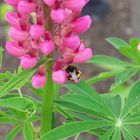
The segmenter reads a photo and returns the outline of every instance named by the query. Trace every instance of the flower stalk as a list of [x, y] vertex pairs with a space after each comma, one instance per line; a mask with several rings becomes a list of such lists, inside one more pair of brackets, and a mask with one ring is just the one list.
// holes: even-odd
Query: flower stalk
[[52, 73], [51, 66], [52, 68], [52, 63], [51, 61], [49, 62], [48, 63], [47, 67], [51, 69], [49, 71], [48, 69], [47, 76], [47, 83], [45, 87], [45, 90], [43, 94], [43, 100], [42, 109], [42, 113], [41, 128], [41, 136], [48, 132], [50, 129], [51, 131], [52, 125], [52, 120], [53, 104], [53, 95], [54, 97], [53, 86]]
[[[52, 129], [52, 122], [53, 108], [54, 90], [52, 77], [52, 73], [53, 61], [48, 61], [47, 64], [47, 73], [46, 77], [47, 81], [46, 86], [43, 88], [45, 88], [42, 98], [42, 111], [41, 128], [40, 133], [41, 137], [43, 135]], [[49, 31], [52, 31], [52, 22], [49, 15], [50, 15], [50, 9], [44, 5], [43, 7], [44, 15], [44, 16], [47, 15], [48, 17], [47, 21], [43, 21], [46, 23], [45, 29]], [[52, 53], [49, 57], [48, 55], [48, 59], [53, 59], [53, 55]], [[45, 20], [45, 17], [44, 18]]]

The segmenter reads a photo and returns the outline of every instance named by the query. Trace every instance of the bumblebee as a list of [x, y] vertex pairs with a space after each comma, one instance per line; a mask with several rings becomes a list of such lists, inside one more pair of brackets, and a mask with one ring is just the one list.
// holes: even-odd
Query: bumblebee
[[76, 66], [72, 65], [68, 65], [66, 68], [66, 71], [68, 75], [68, 80], [69, 80], [76, 83], [80, 81], [81, 76], [81, 72]]

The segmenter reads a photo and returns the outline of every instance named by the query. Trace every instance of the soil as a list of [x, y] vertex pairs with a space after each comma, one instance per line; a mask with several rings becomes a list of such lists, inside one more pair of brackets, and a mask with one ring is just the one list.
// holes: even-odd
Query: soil
[[[112, 36], [119, 37], [124, 39], [127, 40], [134, 35], [131, 25], [131, 0], [108, 0], [108, 1], [111, 6], [111, 12], [103, 19], [99, 21], [94, 23], [91, 29], [81, 37], [84, 39], [87, 46], [92, 48], [95, 55], [96, 54], [104, 54], [117, 57], [123, 59], [123, 57], [112, 47], [105, 41], [106, 38]], [[80, 70], [81, 69], [83, 74], [83, 78], [87, 78], [94, 75], [99, 74], [102, 70], [93, 65], [89, 67], [89, 66], [90, 65], [87, 64], [80, 66]], [[1, 71], [9, 70], [13, 70], [17, 66], [19, 62], [17, 60], [5, 53], [4, 58], [3, 68]], [[94, 88], [98, 91], [103, 93], [108, 90], [108, 89], [113, 81], [113, 79], [110, 79], [95, 85], [94, 84]], [[12, 126], [4, 125], [0, 124], [0, 140], [4, 140], [4, 138], [11, 127]], [[81, 139], [82, 140], [97, 140], [97, 138], [93, 137], [94, 136], [84, 134]], [[5, 38], [0, 36], [0, 42], [4, 43]], [[0, 25], [0, 34], [2, 34], [4, 28]], [[23, 139], [19, 136], [14, 140], [21, 140]]]

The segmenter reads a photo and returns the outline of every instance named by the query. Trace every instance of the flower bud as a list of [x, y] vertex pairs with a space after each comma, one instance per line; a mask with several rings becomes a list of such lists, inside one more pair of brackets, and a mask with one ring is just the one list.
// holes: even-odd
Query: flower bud
[[90, 17], [91, 16], [86, 15], [86, 16], [81, 17], [72, 23], [73, 30], [74, 32], [80, 34], [78, 33], [83, 33], [89, 29], [91, 25], [92, 21]]
[[42, 75], [46, 75], [46, 65], [43, 65], [43, 64], [39, 66], [38, 70], [38, 74]]
[[18, 7], [18, 12], [21, 14], [28, 14], [32, 13], [35, 9], [35, 4], [31, 2], [25, 1], [24, 2], [23, 0], [19, 2]]
[[45, 4], [46, 4], [51, 7], [53, 6], [56, 0], [43, 0]]
[[55, 62], [53, 68], [54, 71], [56, 71], [60, 70], [62, 65], [62, 60], [63, 62], [62, 58], [58, 58]]
[[13, 26], [16, 27], [20, 27], [19, 21], [19, 17], [18, 17], [17, 13], [11, 12], [7, 12], [6, 17], [7, 22]]
[[63, 43], [62, 44], [66, 47], [70, 48], [71, 49], [77, 49], [80, 45], [80, 39], [77, 35], [73, 35], [73, 34], [69, 36], [63, 38]]
[[59, 84], [64, 84], [67, 78], [66, 73], [64, 70], [57, 70], [59, 71], [54, 71], [52, 75], [52, 77], [53, 81]]
[[45, 86], [46, 82], [46, 76], [44, 75], [37, 74], [33, 76], [31, 80], [32, 82], [32, 86], [37, 89], [38, 89]]
[[60, 8], [58, 9], [52, 9], [50, 15], [53, 21], [56, 23], [60, 24], [64, 22], [67, 17], [67, 12], [66, 14], [65, 9]]
[[5, 2], [13, 6], [17, 6], [19, 1], [21, 0], [5, 0]]
[[25, 55], [26, 54], [26, 50], [24, 49], [20, 46], [19, 46], [17, 42], [6, 42], [6, 49], [8, 52], [10, 54], [16, 57], [21, 57]]
[[13, 39], [17, 41], [22, 41], [20, 42], [27, 40], [29, 36], [28, 32], [21, 30], [15, 29], [17, 28], [12, 27], [9, 32], [9, 36]]
[[75, 54], [73, 53], [64, 53], [63, 56], [64, 62], [67, 64], [71, 64], [72, 63], [75, 56]]
[[26, 55], [22, 57], [21, 60], [20, 64], [23, 69], [28, 69], [32, 68], [36, 65], [37, 61], [37, 58], [35, 57], [33, 57], [29, 55]]
[[45, 54], [45, 55], [49, 55], [54, 49], [55, 48], [54, 43], [50, 40], [51, 41], [46, 41], [41, 43], [40, 46], [40, 48], [41, 52]]
[[85, 4], [85, 0], [78, 0], [77, 2], [74, 0], [64, 0], [64, 3], [65, 7], [73, 11], [74, 12], [81, 11]]
[[91, 58], [93, 54], [91, 48], [87, 48], [83, 49], [75, 55], [73, 62], [76, 63], [83, 63], [87, 61]]
[[41, 25], [32, 25], [30, 29], [30, 34], [33, 39], [38, 39], [42, 36], [43, 36], [45, 30], [43, 26]]

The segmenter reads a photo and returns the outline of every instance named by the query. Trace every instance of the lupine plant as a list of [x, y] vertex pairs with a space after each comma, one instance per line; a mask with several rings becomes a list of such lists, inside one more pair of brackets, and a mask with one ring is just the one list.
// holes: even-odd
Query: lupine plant
[[[22, 132], [25, 140], [57, 140], [66, 139], [73, 136], [75, 140], [80, 140], [80, 134], [84, 132], [97, 137], [101, 140], [119, 140], [123, 139], [128, 140], [135, 140], [140, 139], [140, 82], [139, 78], [140, 64], [140, 38], [134, 38], [130, 39], [129, 43], [121, 39], [113, 37], [107, 38], [107, 41], [114, 47], [124, 56], [126, 61], [109, 56], [101, 55], [93, 55], [91, 48], [85, 47], [84, 41], [80, 39], [79, 35], [85, 32], [90, 28], [92, 21], [88, 15], [80, 16], [81, 11], [88, 2], [88, 0], [11, 0], [5, 0], [6, 3], [12, 6], [14, 10], [7, 12], [6, 19], [11, 27], [9, 33], [10, 38], [6, 43], [5, 48], [9, 54], [20, 60], [20, 66], [13, 72], [5, 71], [7, 72], [0, 73], [0, 123], [8, 123], [12, 124], [14, 128], [7, 134], [5, 140], [14, 140], [17, 134]], [[91, 67], [94, 64], [104, 69], [105, 71], [98, 75], [92, 77], [83, 81], [81, 78], [81, 73], [76, 65], [84, 63], [90, 63]], [[94, 84], [109, 78], [114, 78], [114, 82], [107, 93], [101, 94], [93, 89]], [[57, 126], [57, 114], [58, 114], [64, 117], [63, 124]], [[64, 87], [68, 90], [64, 95], [60, 94], [60, 87]], [[3, 49], [0, 47], [0, 69], [2, 66], [2, 59]], [[24, 94], [23, 87], [25, 87], [28, 93], [33, 92], [33, 96], [30, 94]]]

